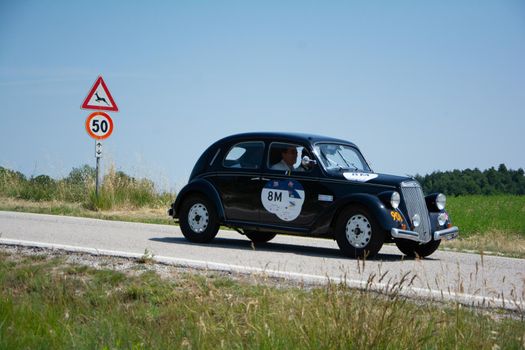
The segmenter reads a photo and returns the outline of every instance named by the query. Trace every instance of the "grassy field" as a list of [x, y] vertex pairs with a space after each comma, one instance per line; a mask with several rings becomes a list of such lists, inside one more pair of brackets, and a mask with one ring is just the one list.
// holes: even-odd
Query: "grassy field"
[[518, 235], [525, 238], [525, 196], [499, 195], [490, 196], [475, 195], [471, 196], [448, 197], [447, 204], [447, 208], [452, 218], [454, 224], [461, 228], [461, 236], [466, 237], [477, 235], [482, 235], [497, 231], [511, 235]]
[[456, 304], [437, 305], [421, 301], [413, 302], [395, 295], [388, 297], [377, 294], [352, 290], [340, 285], [332, 285], [310, 289], [281, 285], [269, 286], [268, 281], [236, 280], [211, 273], [189, 274], [175, 270], [164, 273], [164, 279], [146, 265], [137, 263], [120, 272], [66, 263], [63, 257], [31, 256], [0, 251], [0, 349], [48, 348], [53, 349], [89, 348], [110, 349], [118, 348], [247, 349], [349, 349], [353, 348], [366, 349], [517, 349], [525, 347], [525, 323], [522, 314], [507, 315], [494, 311], [475, 311]]
[[483, 252], [521, 258], [525, 258], [525, 196], [500, 195], [488, 196], [475, 195], [471, 196], [448, 197], [447, 209], [452, 217], [453, 224], [460, 228], [460, 238], [442, 244], [441, 248], [463, 251]]

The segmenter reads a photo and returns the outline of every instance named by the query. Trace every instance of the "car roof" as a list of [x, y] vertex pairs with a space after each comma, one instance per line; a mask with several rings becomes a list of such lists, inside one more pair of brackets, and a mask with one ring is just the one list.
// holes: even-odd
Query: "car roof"
[[250, 132], [246, 133], [242, 133], [236, 134], [229, 136], [217, 141], [217, 143], [229, 142], [238, 140], [240, 141], [252, 139], [269, 139], [281, 141], [297, 142], [313, 144], [319, 142], [330, 142], [348, 144], [357, 147], [354, 143], [344, 140], [330, 137], [319, 135], [304, 133], [278, 132]]

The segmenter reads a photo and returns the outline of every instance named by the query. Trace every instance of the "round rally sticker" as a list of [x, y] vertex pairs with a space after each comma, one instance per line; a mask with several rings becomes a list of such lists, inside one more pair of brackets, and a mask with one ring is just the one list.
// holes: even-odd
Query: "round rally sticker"
[[265, 185], [261, 193], [261, 200], [265, 209], [285, 221], [291, 221], [296, 219], [300, 214], [305, 197], [304, 189], [299, 182], [291, 180], [270, 180]]

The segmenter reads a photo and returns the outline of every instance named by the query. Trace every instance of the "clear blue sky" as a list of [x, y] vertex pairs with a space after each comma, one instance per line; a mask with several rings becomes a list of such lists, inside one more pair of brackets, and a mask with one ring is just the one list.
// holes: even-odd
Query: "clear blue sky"
[[151, 177], [163, 187], [178, 188], [185, 183], [196, 159], [211, 142], [233, 133], [249, 131], [302, 131], [348, 139], [358, 144], [377, 172], [400, 174], [425, 174], [437, 170], [486, 168], [504, 163], [510, 168], [525, 168], [525, 1], [95, 1], [38, 1], [0, 0], [0, 165], [31, 175], [48, 174], [59, 178], [81, 164], [95, 165], [94, 142], [84, 130], [84, 121], [90, 112], [79, 108], [96, 78], [102, 74], [121, 111], [111, 114], [115, 123], [114, 133], [104, 144], [104, 162], [133, 175]]

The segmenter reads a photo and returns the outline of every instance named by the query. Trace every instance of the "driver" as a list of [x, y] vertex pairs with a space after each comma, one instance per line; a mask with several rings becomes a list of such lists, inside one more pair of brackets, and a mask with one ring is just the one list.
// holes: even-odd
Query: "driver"
[[295, 168], [294, 170], [294, 165], [297, 159], [297, 153], [298, 155], [297, 148], [294, 146], [289, 146], [287, 147], [282, 149], [281, 152], [281, 161], [272, 165], [270, 169], [274, 170], [291, 171], [296, 170]]

